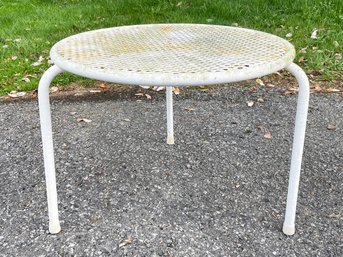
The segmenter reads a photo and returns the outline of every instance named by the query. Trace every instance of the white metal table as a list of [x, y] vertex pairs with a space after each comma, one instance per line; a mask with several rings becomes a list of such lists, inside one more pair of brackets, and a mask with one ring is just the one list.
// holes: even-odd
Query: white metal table
[[309, 82], [306, 75], [300, 67], [293, 63], [295, 55], [294, 47], [287, 41], [271, 34], [242, 28], [212, 25], [186, 24], [155, 24], [153, 25], [138, 25], [117, 27], [86, 32], [69, 37], [60, 41], [53, 46], [50, 53], [51, 58], [55, 65], [49, 68], [41, 78], [38, 91], [40, 117], [43, 147], [49, 218], [49, 233], [57, 233], [61, 230], [58, 214], [58, 210], [52, 132], [49, 96], [49, 86], [54, 77], [64, 71], [94, 79], [117, 83], [135, 85], [166, 86], [167, 119], [167, 144], [174, 144], [173, 121], [172, 86], [207, 85], [234, 82], [260, 77], [283, 69], [287, 70], [295, 76], [299, 85], [299, 89], [291, 163], [285, 219], [283, 226], [283, 232], [288, 235], [293, 235], [295, 231], [295, 217], [301, 165], [309, 100]]

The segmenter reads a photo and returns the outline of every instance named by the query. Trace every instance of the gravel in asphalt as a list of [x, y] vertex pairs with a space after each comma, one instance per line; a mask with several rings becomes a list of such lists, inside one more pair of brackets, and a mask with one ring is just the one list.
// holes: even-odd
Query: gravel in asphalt
[[[0, 256], [150, 256], [183, 256], [343, 256], [342, 202], [343, 194], [343, 97], [337, 94], [311, 95], [296, 221], [296, 235], [289, 237], [281, 232], [284, 214], [295, 112], [296, 96], [285, 95], [273, 89], [259, 88], [255, 94], [244, 87], [229, 86], [204, 92], [190, 89], [175, 97], [174, 109], [176, 145], [166, 145], [166, 123], [164, 95], [157, 94], [150, 100], [140, 97], [105, 97], [101, 95], [74, 100], [67, 98], [52, 98], [53, 125], [60, 215], [62, 232], [54, 236], [48, 233], [47, 206], [37, 101], [20, 101], [0, 102]], [[88, 119], [92, 122], [77, 122], [78, 118]], [[268, 131], [273, 138], [263, 138]], [[255, 101], [251, 108], [246, 101]]]

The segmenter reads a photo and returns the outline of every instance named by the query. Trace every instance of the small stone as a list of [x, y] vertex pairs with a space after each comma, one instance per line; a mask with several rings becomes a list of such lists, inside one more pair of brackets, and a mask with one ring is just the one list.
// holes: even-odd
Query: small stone
[[248, 107], [252, 107], [254, 104], [254, 102], [252, 101], [247, 101], [247, 103]]
[[169, 240], [166, 240], [167, 247], [172, 247], [173, 245], [173, 243], [171, 239], [167, 239]]
[[247, 134], [251, 133], [253, 131], [249, 128], [245, 128], [244, 133]]

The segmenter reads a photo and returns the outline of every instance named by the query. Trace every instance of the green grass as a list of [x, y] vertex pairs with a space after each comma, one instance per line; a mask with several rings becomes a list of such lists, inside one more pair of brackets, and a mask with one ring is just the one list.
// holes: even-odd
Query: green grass
[[[343, 0], [337, 0], [236, 0], [171, 0], [167, 1], [157, 0], [93, 0], [45, 0], [0, 0], [0, 96], [12, 90], [31, 90], [36, 88], [39, 78], [48, 66], [47, 62], [49, 50], [54, 43], [65, 37], [76, 33], [94, 29], [131, 24], [156, 23], [205, 23], [231, 25], [235, 25], [269, 32], [285, 38], [288, 33], [292, 33], [292, 37], [288, 38], [296, 47], [298, 60], [303, 57], [301, 64], [307, 72], [318, 71], [323, 74], [319, 79], [342, 79], [343, 61], [340, 57], [343, 52]], [[67, 84], [74, 81], [88, 85], [91, 81], [72, 75], [64, 74], [55, 79], [60, 84]], [[40, 55], [45, 59], [40, 66], [32, 66], [38, 59]], [[311, 33], [315, 28], [318, 29], [318, 39], [311, 39]], [[30, 82], [21, 80], [28, 76]]]

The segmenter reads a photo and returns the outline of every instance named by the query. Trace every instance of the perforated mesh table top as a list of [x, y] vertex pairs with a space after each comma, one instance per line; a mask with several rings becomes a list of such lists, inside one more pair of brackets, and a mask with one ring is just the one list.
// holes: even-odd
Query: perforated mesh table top
[[87, 77], [111, 82], [138, 85], [184, 86], [191, 85], [199, 85], [234, 82], [254, 78], [275, 72], [285, 67], [293, 61], [295, 54], [294, 47], [286, 40], [267, 33], [235, 27], [212, 25], [184, 24], [155, 24], [151, 25], [138, 25], [117, 27], [86, 32], [63, 39], [54, 45], [50, 53], [52, 61], [62, 69], [77, 74]]

